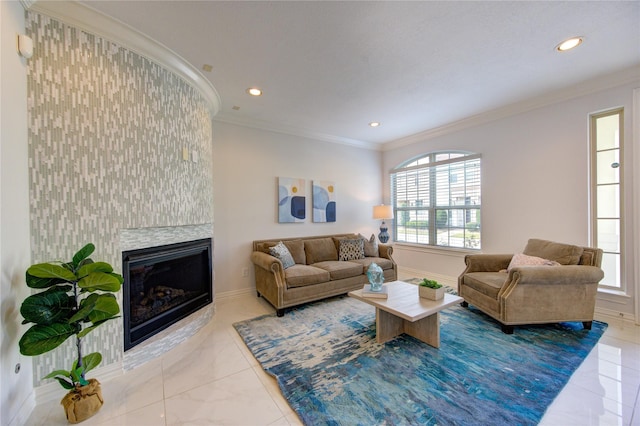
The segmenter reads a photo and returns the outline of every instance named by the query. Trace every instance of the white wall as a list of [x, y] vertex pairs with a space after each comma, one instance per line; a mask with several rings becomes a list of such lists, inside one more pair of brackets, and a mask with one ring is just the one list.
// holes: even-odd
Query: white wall
[[[381, 156], [380, 152], [243, 127], [221, 122], [214, 121], [213, 149], [214, 179], [215, 294], [248, 291], [255, 288], [253, 265], [250, 261], [251, 245], [253, 240], [269, 238], [321, 235], [337, 233], [360, 232], [368, 236], [379, 231], [380, 224], [372, 218], [372, 206], [381, 202]], [[307, 180], [307, 216], [304, 223], [279, 224], [277, 220], [277, 177], [303, 178]], [[336, 223], [313, 223], [311, 212], [311, 180], [332, 180], [336, 186], [337, 219]], [[242, 277], [242, 268], [248, 268], [249, 277]]]
[[[482, 153], [482, 251], [488, 253], [511, 253], [521, 251], [529, 238], [540, 238], [581, 245], [589, 245], [588, 120], [589, 113], [620, 106], [625, 108], [625, 168], [628, 236], [632, 233], [633, 211], [632, 174], [632, 90], [640, 84], [640, 80], [633, 83], [579, 97], [524, 113], [442, 135], [409, 145], [390, 149], [383, 153], [383, 170], [385, 174], [405, 160], [427, 152], [441, 150], [465, 150]], [[445, 276], [457, 277], [464, 268], [463, 254], [449, 252], [440, 254], [395, 246], [394, 257], [401, 267], [432, 272]], [[631, 298], [600, 295], [598, 303], [601, 307], [632, 314], [634, 310]], [[635, 289], [632, 264], [635, 258], [631, 237], [627, 241], [629, 294], [633, 296]], [[384, 193], [389, 195], [389, 182], [385, 179]]]
[[[16, 34], [24, 34], [24, 9], [19, 1], [0, 1], [0, 261], [1, 265], [0, 286], [0, 328], [2, 332], [0, 336], [0, 424], [5, 425], [22, 422], [17, 417], [22, 405], [34, 403], [32, 392], [32, 358], [19, 355], [18, 342], [25, 327], [20, 325], [21, 319], [19, 308], [22, 300], [29, 295], [29, 289], [24, 283], [24, 273], [30, 262], [29, 204], [27, 152], [27, 81], [26, 60], [18, 55], [16, 48]], [[17, 363], [22, 364], [18, 375], [14, 370]]]

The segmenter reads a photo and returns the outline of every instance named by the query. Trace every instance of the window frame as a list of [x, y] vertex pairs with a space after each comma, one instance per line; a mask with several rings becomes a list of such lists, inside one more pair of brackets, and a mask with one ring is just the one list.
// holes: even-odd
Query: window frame
[[[627, 289], [626, 283], [625, 250], [625, 219], [624, 214], [625, 210], [624, 187], [624, 107], [619, 107], [589, 114], [589, 126], [590, 130], [589, 145], [590, 160], [589, 164], [590, 208], [590, 246], [601, 248], [598, 239], [598, 220], [616, 219], [612, 218], [598, 217], [598, 187], [606, 184], [598, 184], [598, 173], [597, 152], [618, 150], [618, 205], [618, 218], [619, 248], [618, 252], [603, 249], [604, 254], [615, 254], [619, 256], [617, 265], [619, 282], [615, 285], [600, 283], [598, 288], [610, 291], [626, 293]], [[618, 115], [618, 147], [605, 150], [598, 150], [597, 142], [597, 119]]]
[[[396, 243], [411, 245], [428, 248], [452, 250], [468, 250], [477, 251], [481, 249], [481, 187], [482, 179], [481, 154], [467, 151], [433, 151], [413, 158], [402, 163], [390, 172], [391, 203], [394, 211], [393, 234]], [[429, 226], [415, 226], [416, 235], [410, 241], [407, 237], [406, 227], [404, 232], [399, 232], [399, 227], [403, 221], [400, 217], [413, 214], [409, 221], [427, 221]], [[464, 173], [462, 188], [465, 204], [452, 203], [451, 195], [457, 188], [451, 184], [456, 182], [460, 171]], [[409, 173], [415, 171], [416, 185], [411, 191], [405, 185], [405, 191], [400, 191], [398, 186], [400, 178], [406, 181]], [[415, 199], [404, 199], [409, 202], [415, 201], [414, 205], [400, 206], [399, 192], [406, 194], [415, 191]], [[452, 233], [462, 231], [463, 246], [452, 245]], [[439, 211], [447, 211], [447, 226], [438, 225]], [[438, 230], [442, 230], [447, 229], [447, 241], [443, 245], [439, 239]], [[477, 167], [476, 175], [470, 180], [467, 174], [470, 167]], [[442, 181], [442, 176], [448, 177], [448, 184], [443, 187], [438, 185], [438, 177]], [[462, 219], [462, 225], [452, 225], [451, 221], [457, 211], [459, 224]], [[428, 196], [428, 205], [419, 205], [420, 196]], [[447, 195], [447, 204], [445, 205], [438, 201], [442, 196], [443, 190]], [[477, 187], [474, 191], [468, 192], [469, 187]], [[469, 228], [468, 223], [474, 223], [477, 225]], [[475, 240], [472, 235], [476, 233], [478, 236]], [[419, 233], [423, 231], [422, 242]], [[443, 175], [443, 167], [448, 168]], [[424, 188], [419, 188], [421, 182]], [[449, 158], [441, 159], [444, 155]], [[472, 201], [467, 204], [466, 199]], [[471, 221], [472, 216], [476, 221]]]

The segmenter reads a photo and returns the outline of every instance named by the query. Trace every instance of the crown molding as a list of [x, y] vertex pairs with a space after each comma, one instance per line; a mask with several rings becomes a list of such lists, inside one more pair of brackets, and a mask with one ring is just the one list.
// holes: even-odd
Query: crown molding
[[285, 134], [338, 144], [379, 151], [381, 150], [381, 145], [376, 143], [353, 139], [317, 132], [310, 131], [292, 126], [287, 126], [270, 123], [262, 121], [248, 120], [227, 115], [222, 114], [214, 118], [214, 121], [232, 124], [245, 127]]
[[416, 143], [421, 142], [471, 127], [477, 126], [508, 117], [513, 116], [539, 108], [626, 84], [636, 81], [640, 81], [640, 66], [634, 66], [623, 70], [542, 95], [534, 98], [495, 109], [409, 136], [382, 144], [381, 151], [388, 151]]
[[88, 6], [72, 1], [47, 1], [21, 0], [26, 9], [44, 14], [73, 26], [111, 41], [140, 55], [162, 66], [177, 75], [201, 93], [207, 102], [210, 113], [213, 118], [219, 111], [221, 106], [220, 96], [211, 82], [202, 75], [200, 71], [175, 52], [166, 46], [154, 40], [137, 30]]
[[20, 2], [23, 6], [25, 10], [27, 10], [31, 8], [36, 2], [38, 0], [20, 0]]

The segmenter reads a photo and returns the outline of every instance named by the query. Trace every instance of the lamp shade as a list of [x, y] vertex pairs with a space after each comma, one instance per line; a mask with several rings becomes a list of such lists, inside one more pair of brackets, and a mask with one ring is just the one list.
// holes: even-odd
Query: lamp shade
[[394, 218], [393, 211], [393, 207], [389, 205], [378, 205], [373, 207], [373, 219], [392, 219]]

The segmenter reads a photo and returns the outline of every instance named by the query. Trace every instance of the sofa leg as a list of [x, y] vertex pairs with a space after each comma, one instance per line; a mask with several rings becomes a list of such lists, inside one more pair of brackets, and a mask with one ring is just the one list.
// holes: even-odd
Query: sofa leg
[[259, 298], [261, 297], [261, 293], [258, 291], [256, 291], [258, 299]]
[[583, 328], [587, 330], [591, 330], [592, 328], [592, 321], [585, 321], [581, 324], [583, 324]]
[[469, 304], [467, 303], [469, 302], [463, 301], [459, 304], [463, 307], [466, 308], [468, 308]]
[[283, 317], [284, 315], [284, 309], [276, 309], [276, 313], [277, 317]]
[[508, 334], [513, 334], [514, 332], [514, 327], [515, 326], [502, 324], [501, 326], [502, 330], [503, 333]]

